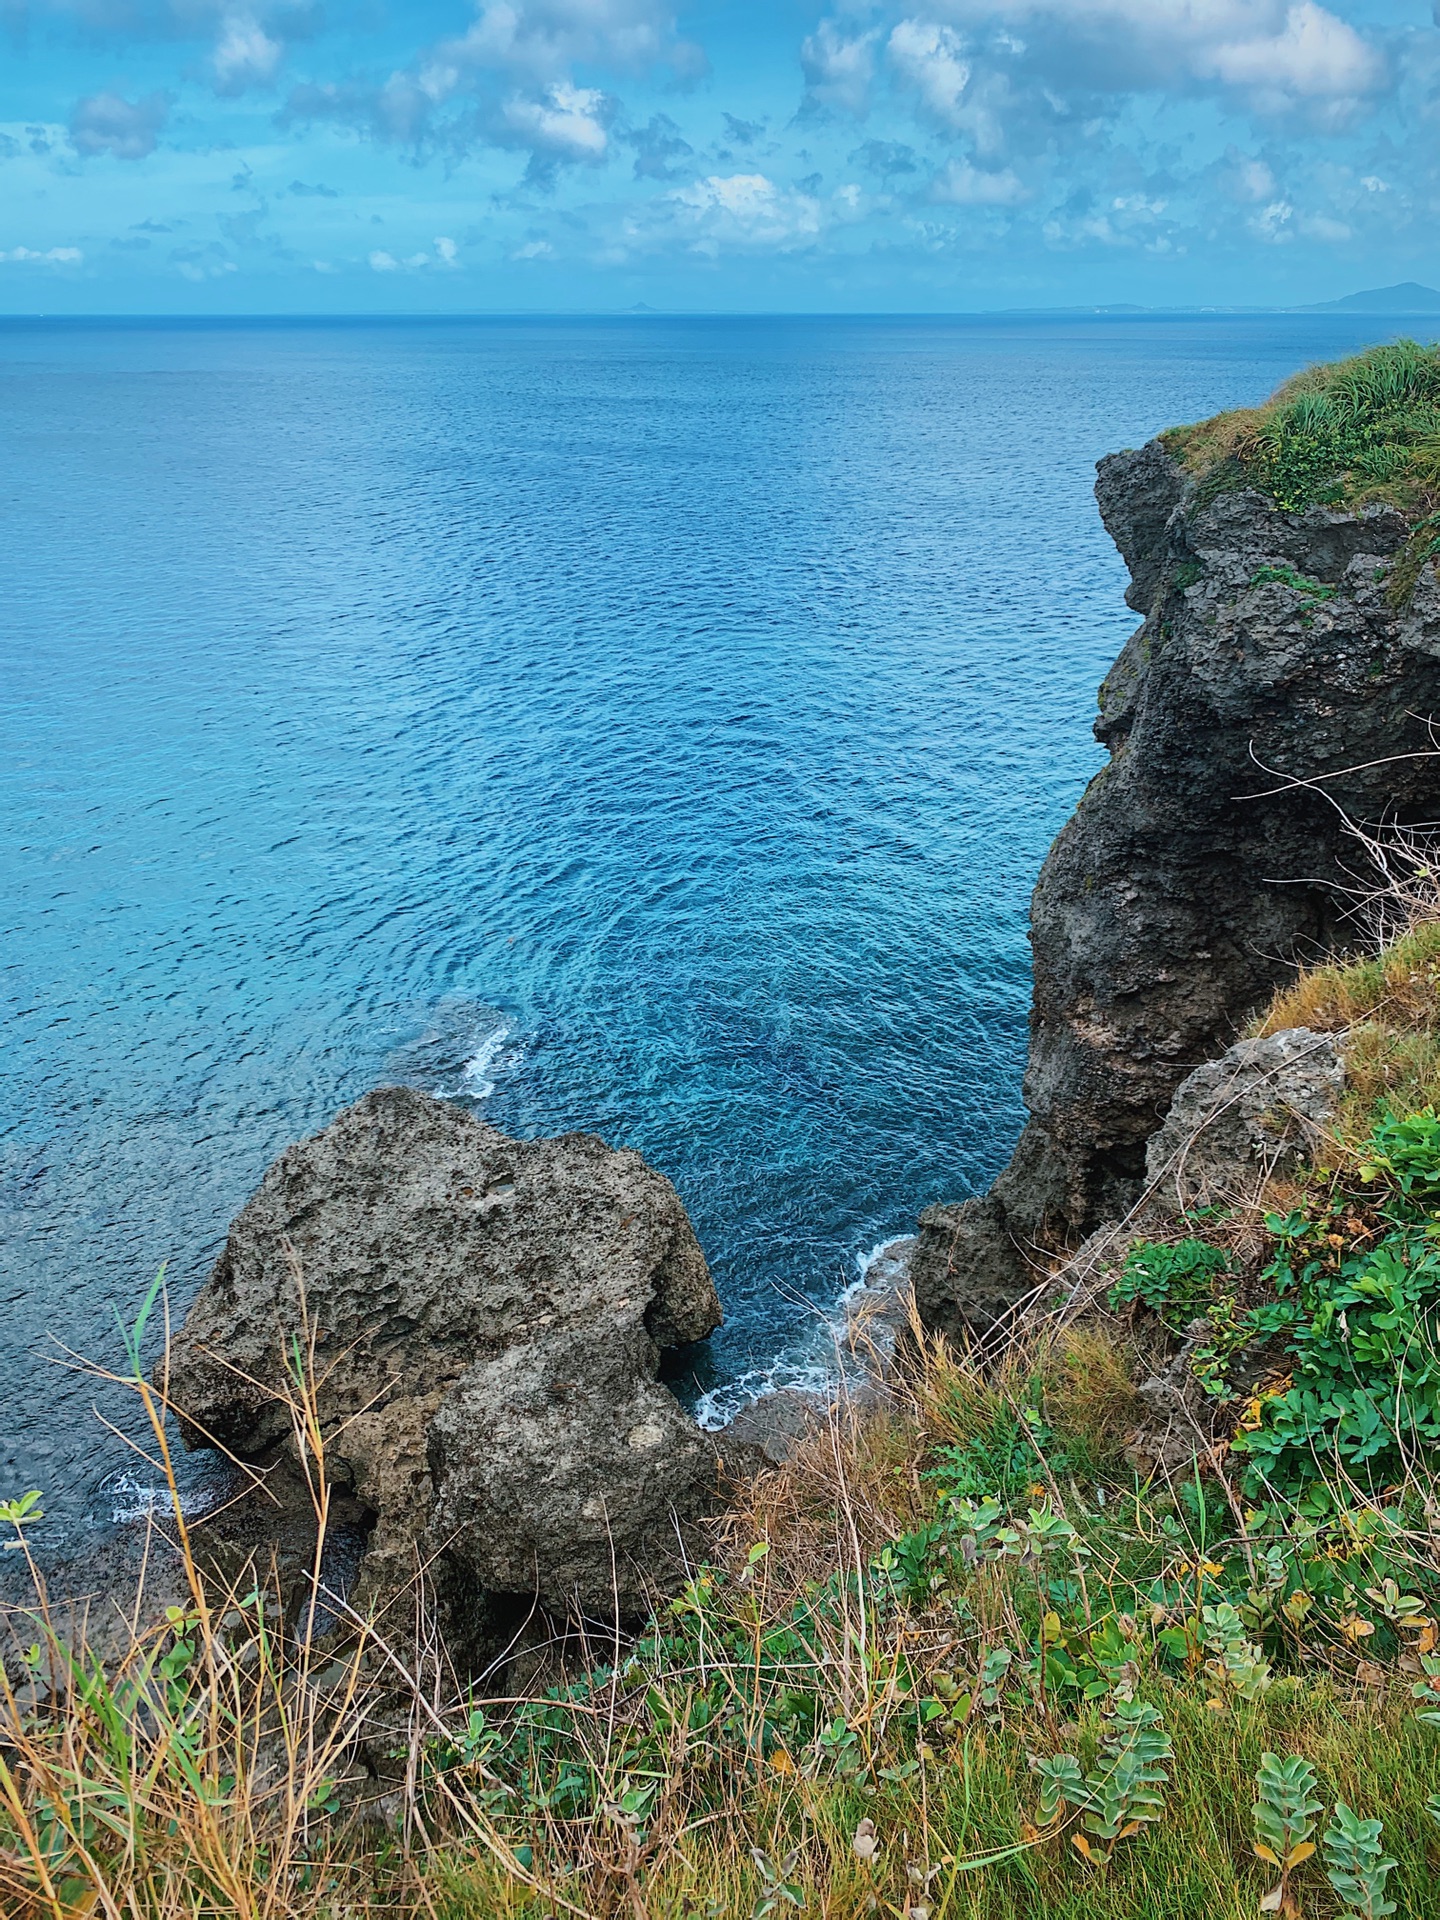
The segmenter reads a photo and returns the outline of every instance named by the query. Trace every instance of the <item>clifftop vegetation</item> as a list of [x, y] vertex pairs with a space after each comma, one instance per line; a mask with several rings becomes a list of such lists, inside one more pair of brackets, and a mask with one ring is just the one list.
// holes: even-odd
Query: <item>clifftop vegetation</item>
[[[101, 1651], [44, 1604], [15, 1619], [0, 1696], [0, 1904], [19, 1919], [428, 1915], [445, 1920], [542, 1920], [562, 1914], [648, 1920], [769, 1920], [785, 1915], [952, 1920], [1240, 1920], [1264, 1911], [1354, 1920], [1440, 1915], [1440, 1399], [1440, 1121], [1435, 1118], [1440, 927], [1421, 925], [1376, 959], [1320, 968], [1279, 999], [1262, 1025], [1343, 1028], [1358, 1066], [1332, 1142], [1298, 1178], [1238, 1206], [1149, 1225], [1077, 1317], [1042, 1320], [982, 1365], [924, 1336], [889, 1408], [833, 1418], [791, 1462], [742, 1489], [705, 1562], [637, 1639], [570, 1643], [565, 1671], [537, 1667], [511, 1697], [455, 1679], [432, 1642], [406, 1666], [388, 1628], [280, 1621], [262, 1574], [213, 1590], [186, 1544], [178, 1602]], [[1176, 1364], [1204, 1389], [1187, 1464], [1164, 1471], [1144, 1465], [1153, 1407], [1136, 1389], [1148, 1371]], [[323, 1508], [325, 1437], [298, 1363], [291, 1410]], [[157, 1468], [166, 1469], [164, 1423], [137, 1361], [132, 1390], [152, 1397]], [[7, 1511], [21, 1544], [30, 1521], [22, 1501]]]
[[1337, 363], [1310, 368], [1290, 379], [1261, 407], [1231, 411], [1164, 435], [1165, 444], [1206, 486], [1252, 485], [1270, 494], [1283, 509], [1296, 510], [1315, 505], [1354, 506], [1373, 501], [1389, 503], [1414, 520], [1426, 519], [1440, 504], [1440, 348], [1402, 339]]

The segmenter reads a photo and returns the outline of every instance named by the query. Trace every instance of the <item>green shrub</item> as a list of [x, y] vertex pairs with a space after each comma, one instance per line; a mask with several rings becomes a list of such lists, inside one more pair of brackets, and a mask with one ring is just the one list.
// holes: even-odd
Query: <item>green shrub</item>
[[1187, 1238], [1175, 1243], [1136, 1242], [1127, 1252], [1121, 1275], [1108, 1294], [1112, 1310], [1139, 1301], [1175, 1327], [1186, 1325], [1213, 1297], [1216, 1279], [1230, 1269], [1230, 1258], [1223, 1250], [1198, 1239]]

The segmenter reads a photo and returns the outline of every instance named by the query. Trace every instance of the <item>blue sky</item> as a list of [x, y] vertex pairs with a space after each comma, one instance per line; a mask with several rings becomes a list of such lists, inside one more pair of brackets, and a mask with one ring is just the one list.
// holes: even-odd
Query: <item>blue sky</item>
[[1440, 284], [1440, 30], [1427, 0], [702, 0], [0, 0], [0, 312], [374, 312], [577, 309], [925, 311], [1130, 301], [1153, 305], [1299, 303], [1410, 278]]

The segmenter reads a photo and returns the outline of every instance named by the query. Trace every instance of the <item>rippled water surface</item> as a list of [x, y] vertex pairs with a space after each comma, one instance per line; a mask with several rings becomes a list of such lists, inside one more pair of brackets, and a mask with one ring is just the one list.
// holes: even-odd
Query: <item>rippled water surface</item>
[[511, 1132], [588, 1128], [640, 1149], [676, 1181], [712, 1263], [729, 1314], [695, 1385], [721, 1399], [749, 1369], [806, 1365], [814, 1324], [869, 1250], [932, 1199], [983, 1185], [1016, 1133], [1027, 995], [1026, 900], [1045, 848], [1100, 759], [1089, 731], [1096, 685], [1134, 620], [1090, 496], [1095, 458], [1174, 421], [1261, 396], [1298, 363], [1385, 336], [1384, 322], [1215, 318], [1101, 320], [603, 320], [344, 325], [0, 326], [0, 822], [4, 1097], [0, 1120], [0, 1489], [44, 1487], [54, 1533], [109, 1522], [124, 1454], [90, 1414], [96, 1383], [52, 1363], [54, 1342], [113, 1361], [116, 1327], [164, 1260], [178, 1312], [271, 1156], [379, 1080], [401, 1078], [472, 1101]]

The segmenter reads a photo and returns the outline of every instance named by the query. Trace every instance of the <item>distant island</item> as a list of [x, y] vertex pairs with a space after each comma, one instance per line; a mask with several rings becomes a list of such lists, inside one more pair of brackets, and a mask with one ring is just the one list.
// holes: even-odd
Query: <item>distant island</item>
[[1048, 308], [1009, 308], [988, 310], [997, 317], [1031, 314], [1117, 316], [1190, 313], [1227, 314], [1301, 313], [1372, 314], [1398, 317], [1440, 314], [1440, 292], [1416, 282], [1405, 282], [1390, 287], [1360, 291], [1332, 301], [1289, 306], [1248, 306], [1156, 307], [1121, 302]]
[[1440, 292], [1412, 281], [1384, 288], [1360, 291], [1336, 300], [1303, 307], [1295, 310], [1313, 312], [1407, 314], [1440, 312]]

